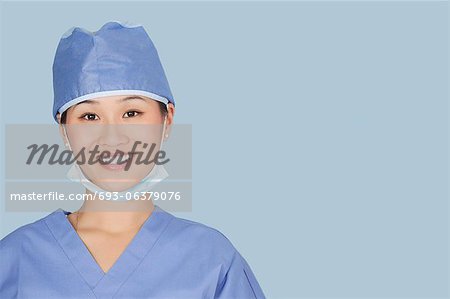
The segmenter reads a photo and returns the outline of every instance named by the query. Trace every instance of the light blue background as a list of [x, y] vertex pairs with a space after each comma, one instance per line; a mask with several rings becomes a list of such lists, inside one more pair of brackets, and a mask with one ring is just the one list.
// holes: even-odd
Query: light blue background
[[[123, 20], [143, 24], [156, 45], [177, 103], [175, 122], [193, 124], [193, 212], [178, 215], [215, 227], [224, 233], [248, 261], [268, 298], [401, 298], [449, 298], [448, 95], [448, 2], [382, 2], [218, 2], [56, 3], [2, 3], [1, 26], [1, 85], [2, 123], [51, 123], [52, 93], [51, 65], [59, 37], [73, 25], [95, 30], [108, 20]], [[6, 213], [1, 211], [1, 236], [16, 228], [44, 216], [44, 213]]]

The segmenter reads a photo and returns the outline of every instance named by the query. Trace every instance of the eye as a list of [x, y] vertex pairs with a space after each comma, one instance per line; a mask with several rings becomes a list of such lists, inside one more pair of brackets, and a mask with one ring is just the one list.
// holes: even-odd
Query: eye
[[125, 119], [126, 118], [134, 117], [140, 114], [140, 112], [132, 110], [133, 111], [127, 111], [124, 115]]
[[98, 119], [98, 116], [96, 114], [92, 113], [86, 113], [82, 115], [81, 118], [84, 119], [88, 121], [93, 121]]

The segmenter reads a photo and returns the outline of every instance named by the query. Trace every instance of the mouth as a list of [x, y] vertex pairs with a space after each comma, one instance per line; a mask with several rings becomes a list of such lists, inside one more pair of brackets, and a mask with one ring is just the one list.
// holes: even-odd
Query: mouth
[[128, 162], [132, 157], [132, 155], [126, 154], [122, 155], [116, 155], [112, 157], [107, 158], [101, 157], [99, 157], [100, 165], [104, 168], [108, 170], [112, 170], [116, 171], [119, 170], [123, 170], [126, 166]]
[[126, 154], [122, 155], [116, 155], [112, 157], [107, 158], [103, 157], [99, 157], [99, 161], [103, 162], [101, 163], [112, 164], [120, 164], [124, 163], [130, 159], [132, 155]]

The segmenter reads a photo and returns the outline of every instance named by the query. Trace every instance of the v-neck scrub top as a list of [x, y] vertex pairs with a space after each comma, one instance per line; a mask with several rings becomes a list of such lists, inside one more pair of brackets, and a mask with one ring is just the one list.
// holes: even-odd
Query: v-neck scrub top
[[141, 227], [133, 239], [108, 272], [104, 273], [72, 226], [66, 216], [71, 213], [60, 208], [36, 221], [18, 228], [0, 241], [0, 299], [15, 298], [174, 298], [266, 298], [247, 262], [224, 235], [214, 229], [199, 223], [176, 217], [156, 205], [154, 210]]

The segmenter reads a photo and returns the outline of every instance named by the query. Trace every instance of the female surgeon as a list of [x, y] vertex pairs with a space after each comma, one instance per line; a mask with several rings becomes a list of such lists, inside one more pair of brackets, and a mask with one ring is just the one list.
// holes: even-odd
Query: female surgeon
[[[164, 168], [156, 163], [137, 165], [131, 145], [154, 141], [158, 149], [169, 134], [173, 120], [175, 103], [155, 47], [142, 26], [114, 21], [105, 23], [96, 33], [76, 26], [62, 36], [58, 45], [53, 65], [54, 98], [53, 117], [58, 122], [64, 142], [74, 155], [82, 149], [92, 149], [95, 144], [99, 152], [126, 153], [122, 156], [98, 157], [100, 163], [73, 165], [69, 172], [69, 177], [83, 184], [87, 194], [114, 192], [118, 200], [86, 200], [77, 212], [69, 212], [60, 208], [34, 222], [18, 228], [0, 241], [0, 298], [184, 298], [266, 298], [246, 261], [226, 237], [216, 230], [202, 224], [176, 217], [153, 203], [150, 197], [146, 200], [132, 201], [121, 198], [127, 193], [143, 193], [167, 176]], [[129, 170], [125, 170], [123, 161], [133, 161]]]

